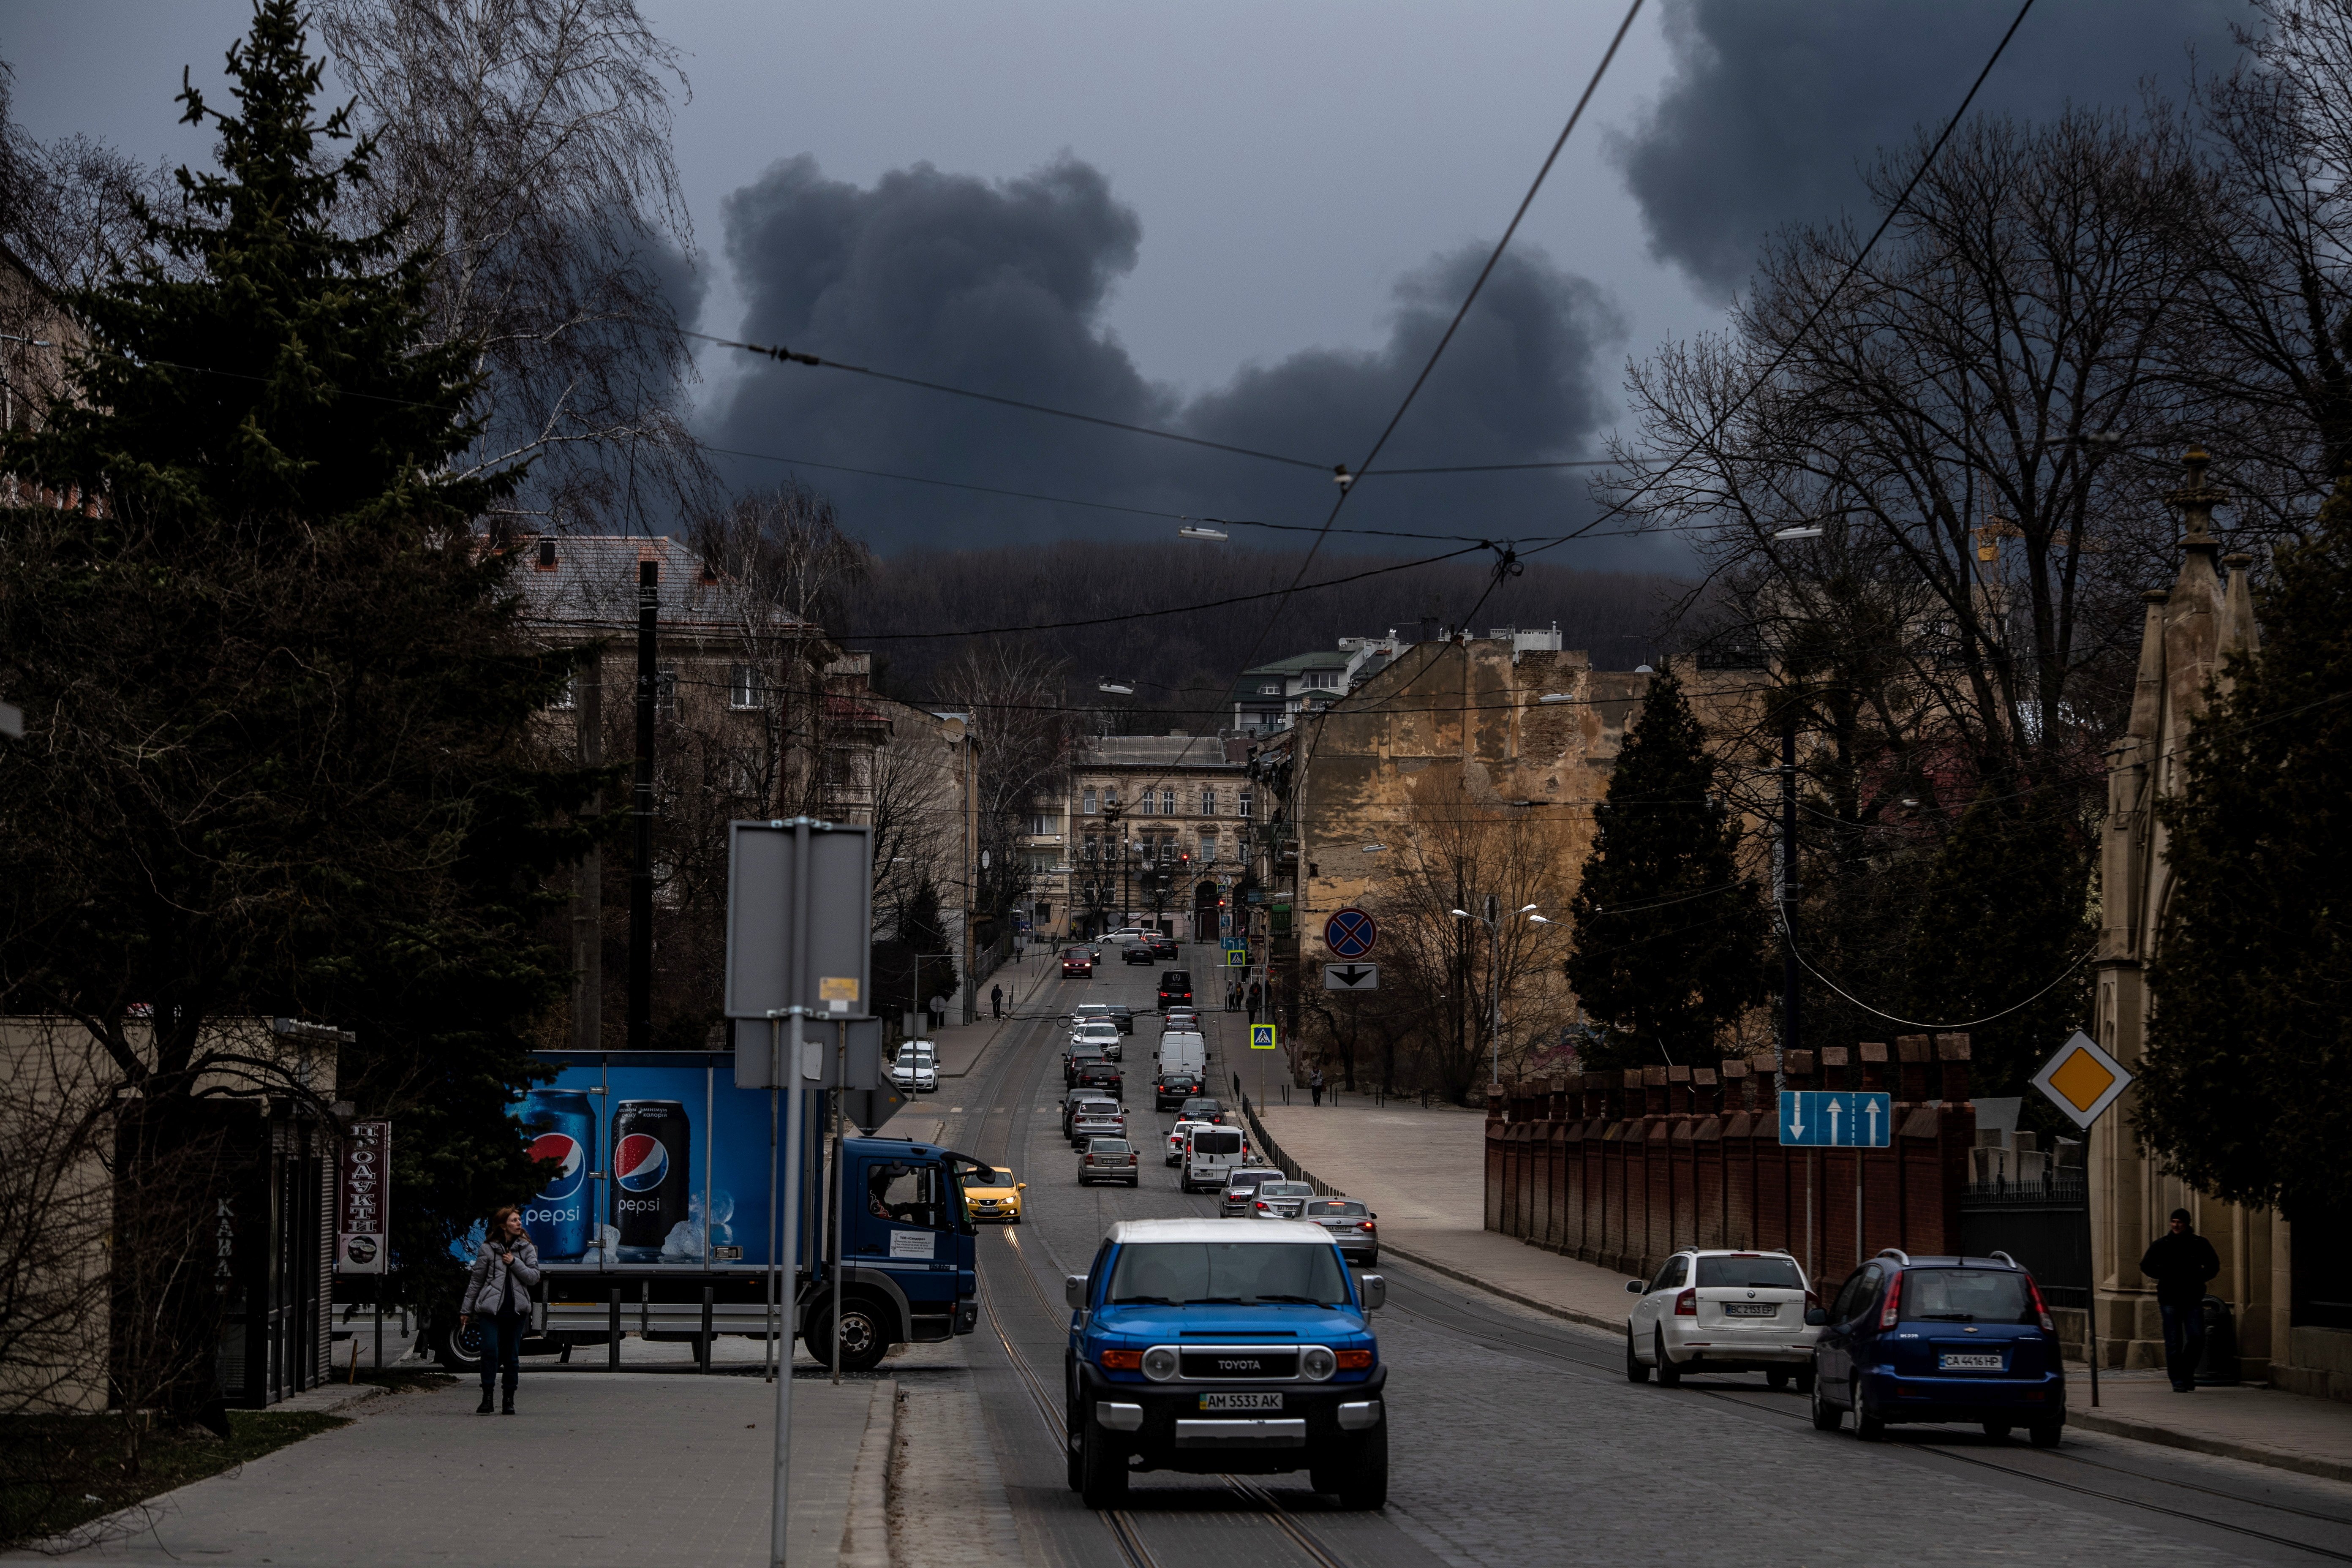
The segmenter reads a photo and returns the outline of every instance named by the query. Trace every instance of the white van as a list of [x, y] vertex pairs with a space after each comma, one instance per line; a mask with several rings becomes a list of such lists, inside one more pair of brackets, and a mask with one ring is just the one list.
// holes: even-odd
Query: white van
[[1187, 1138], [1179, 1186], [1186, 1193], [1221, 1190], [1228, 1171], [1246, 1162], [1244, 1135], [1238, 1128], [1202, 1124], [1194, 1126]]
[[1159, 1074], [1185, 1073], [1206, 1078], [1206, 1049], [1204, 1037], [1199, 1033], [1172, 1031], [1162, 1033], [1159, 1041], [1156, 1069]]

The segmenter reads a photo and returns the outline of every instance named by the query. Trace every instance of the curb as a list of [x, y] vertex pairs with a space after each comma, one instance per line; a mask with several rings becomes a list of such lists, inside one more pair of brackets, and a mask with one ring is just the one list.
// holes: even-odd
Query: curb
[[861, 1439], [849, 1486], [848, 1503], [837, 1561], [845, 1568], [890, 1568], [892, 1556], [887, 1521], [887, 1500], [894, 1457], [899, 1397], [896, 1380], [882, 1380], [875, 1385], [865, 1431]]
[[2352, 1462], [2296, 1454], [2263, 1446], [2210, 1436], [2069, 1405], [2066, 1416], [2068, 1426], [2157, 1445], [2221, 1457], [2338, 1481], [2352, 1481]]
[[341, 1414], [391, 1391], [383, 1384], [324, 1384], [291, 1395], [259, 1413], [282, 1413]]
[[1608, 1318], [1549, 1302], [1510, 1289], [1383, 1239], [1381, 1251], [1485, 1292], [1552, 1317], [1613, 1333], [1624, 1330], [1624, 1320]]

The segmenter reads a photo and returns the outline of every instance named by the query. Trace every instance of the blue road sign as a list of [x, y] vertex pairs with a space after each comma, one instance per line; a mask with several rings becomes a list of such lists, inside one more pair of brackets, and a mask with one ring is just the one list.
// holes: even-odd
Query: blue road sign
[[1272, 1050], [1277, 1048], [1276, 1035], [1276, 1026], [1273, 1022], [1249, 1025], [1249, 1048], [1255, 1050]]
[[1348, 907], [1336, 912], [1328, 919], [1324, 932], [1326, 946], [1335, 957], [1345, 960], [1354, 960], [1365, 957], [1372, 951], [1377, 940], [1377, 925], [1371, 917], [1360, 910]]
[[1891, 1096], [1884, 1092], [1832, 1091], [1783, 1091], [1780, 1094], [1779, 1141], [1783, 1146], [1885, 1148], [1891, 1142]]

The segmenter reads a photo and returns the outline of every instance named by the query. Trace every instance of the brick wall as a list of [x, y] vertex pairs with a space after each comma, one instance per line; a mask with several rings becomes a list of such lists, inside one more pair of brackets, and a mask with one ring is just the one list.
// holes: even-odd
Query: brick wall
[[1488, 1097], [1486, 1227], [1626, 1274], [1651, 1275], [1675, 1249], [1691, 1246], [1792, 1252], [1814, 1279], [1834, 1285], [1861, 1259], [1888, 1246], [1927, 1256], [1958, 1249], [1959, 1198], [1975, 1132], [1967, 1035], [1939, 1035], [1790, 1053], [1781, 1076], [1788, 1089], [1885, 1090], [1895, 1095], [1892, 1146], [1883, 1150], [1795, 1150], [1780, 1145], [1772, 1075], [1734, 1059], [1712, 1068], [1665, 1066], [1517, 1083]]

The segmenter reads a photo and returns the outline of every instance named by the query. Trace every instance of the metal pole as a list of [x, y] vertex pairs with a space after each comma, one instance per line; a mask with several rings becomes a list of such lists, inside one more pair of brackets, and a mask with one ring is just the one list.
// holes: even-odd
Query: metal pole
[[713, 1311], [714, 1288], [706, 1284], [702, 1293], [702, 1309], [698, 1355], [699, 1373], [706, 1375], [711, 1371], [713, 1331]]
[[1794, 910], [1801, 885], [1799, 878], [1797, 825], [1796, 726], [1793, 712], [1784, 720], [1782, 732], [1781, 794], [1782, 818], [1780, 903], [1783, 952], [1783, 1037], [1780, 1043], [1784, 1063], [1787, 1053], [1801, 1047], [1800, 968], [1794, 943]]
[[1499, 1091], [1499, 915], [1487, 922], [1490, 929], [1492, 962], [1490, 968], [1490, 1086]]
[[845, 1022], [837, 1024], [837, 1083], [841, 1091], [835, 1094], [834, 1103], [834, 1163], [832, 1180], [833, 1203], [827, 1208], [832, 1242], [829, 1263], [833, 1282], [831, 1381], [838, 1385], [841, 1375], [841, 1338], [838, 1328], [843, 1299], [841, 1247], [841, 1195], [846, 1180], [844, 1162], [843, 1104], [846, 1090]]
[[[777, 1370], [771, 1558], [772, 1568], [785, 1568], [790, 1501], [792, 1293], [796, 1287], [803, 1131], [800, 1065], [803, 1045], [803, 1010], [795, 1006], [790, 1012], [789, 1050], [776, 1065], [783, 1082], [784, 1129], [782, 1254], [793, 1261], [791, 1272], [783, 1276], [783, 1313]], [[805, 851], [797, 863], [805, 867]]]
[[[778, 1238], [781, 1213], [777, 1191], [780, 1113], [779, 1105], [780, 1091], [775, 1086], [771, 1069], [771, 1183], [768, 1235], [770, 1262], [765, 1281], [768, 1327], [764, 1375], [772, 1378], [777, 1369], [778, 1333], [782, 1303], [778, 1271], [781, 1258]], [[771, 1019], [770, 1054], [772, 1065], [781, 1052], [780, 1026]]]
[[635, 699], [635, 763], [632, 806], [635, 855], [631, 879], [627, 1031], [628, 1049], [639, 1051], [650, 1048], [653, 880], [651, 856], [655, 781], [655, 724], [657, 684], [656, 652], [659, 565], [648, 560], [638, 563], [637, 675]]
[[2098, 1345], [2096, 1331], [2096, 1294], [2097, 1274], [2094, 1228], [2090, 1205], [2089, 1163], [2086, 1157], [2084, 1168], [2086, 1256], [2091, 1265], [2086, 1291], [2085, 1345], [2093, 1408], [2100, 1405]]
[[616, 1373], [620, 1370], [621, 1355], [621, 1345], [623, 1335], [621, 1313], [621, 1289], [617, 1285], [610, 1288], [608, 1310], [608, 1348], [607, 1371]]

